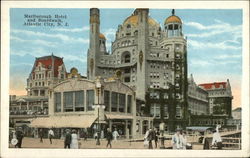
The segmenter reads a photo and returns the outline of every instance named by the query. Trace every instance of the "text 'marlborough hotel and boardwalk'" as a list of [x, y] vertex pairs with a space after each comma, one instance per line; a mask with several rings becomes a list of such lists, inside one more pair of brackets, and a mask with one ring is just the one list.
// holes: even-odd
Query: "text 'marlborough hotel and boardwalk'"
[[37, 58], [30, 74], [27, 80], [27, 96], [10, 96], [10, 126], [26, 126], [26, 134], [30, 134], [33, 131], [37, 132], [39, 128], [54, 128], [57, 137], [62, 137], [65, 128], [76, 128], [80, 130], [86, 130], [93, 134], [98, 128], [97, 123], [101, 124], [100, 129], [106, 132], [107, 128], [113, 129], [116, 128], [127, 138], [132, 138], [140, 137], [145, 133], [148, 128], [154, 127], [159, 128], [159, 124], [162, 122], [166, 123], [165, 131], [172, 132], [179, 128], [185, 129], [188, 126], [214, 126], [218, 124], [226, 127], [231, 125], [228, 120], [232, 119], [231, 112], [233, 98], [229, 81], [223, 82], [206, 83], [198, 85], [195, 83], [192, 74], [188, 80], [187, 59], [187, 41], [182, 32], [182, 20], [176, 15], [174, 9], [171, 16], [167, 17], [164, 23], [164, 28], [149, 15], [149, 9], [135, 9], [131, 16], [125, 19], [123, 24], [119, 25], [115, 35], [115, 39], [111, 47], [111, 54], [106, 51], [106, 38], [100, 31], [100, 10], [93, 7], [90, 11], [90, 43], [87, 58], [87, 77], [81, 76], [76, 68], [72, 68], [68, 74], [62, 59], [53, 55]]

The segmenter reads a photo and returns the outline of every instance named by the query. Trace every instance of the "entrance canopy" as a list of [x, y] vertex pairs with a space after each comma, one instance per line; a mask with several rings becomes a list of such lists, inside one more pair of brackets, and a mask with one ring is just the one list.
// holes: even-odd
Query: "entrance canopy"
[[86, 128], [90, 127], [97, 117], [96, 117], [93, 115], [71, 115], [67, 116], [63, 115], [65, 116], [52, 116], [45, 118], [37, 118], [32, 121], [30, 125], [31, 127], [42, 128], [79, 128]]

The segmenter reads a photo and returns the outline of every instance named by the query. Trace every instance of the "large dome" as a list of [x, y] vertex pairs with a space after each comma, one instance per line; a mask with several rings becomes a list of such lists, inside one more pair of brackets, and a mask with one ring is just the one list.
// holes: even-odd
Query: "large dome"
[[[129, 16], [124, 22], [123, 25], [125, 26], [129, 24], [135, 26], [139, 25], [138, 24], [138, 15], [133, 15]], [[159, 25], [153, 18], [149, 17], [148, 20], [148, 24], [151, 26], [155, 26]]]
[[182, 23], [181, 19], [177, 16], [173, 15], [171, 16], [170, 16], [165, 20], [164, 24], [173, 23]]

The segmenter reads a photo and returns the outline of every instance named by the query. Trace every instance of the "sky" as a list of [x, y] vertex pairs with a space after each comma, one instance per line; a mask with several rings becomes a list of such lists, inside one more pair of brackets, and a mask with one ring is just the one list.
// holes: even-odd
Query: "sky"
[[[55, 9], [12, 8], [10, 11], [10, 94], [21, 95], [25, 95], [26, 81], [30, 73], [36, 57], [46, 56], [53, 54], [60, 57], [63, 57], [64, 63], [68, 72], [72, 67], [76, 67], [82, 75], [86, 75], [87, 61], [87, 51], [89, 47], [89, 9]], [[230, 81], [234, 98], [233, 101], [233, 108], [241, 107], [242, 55], [242, 9], [176, 9], [175, 14], [181, 18], [183, 23], [183, 34], [187, 37], [188, 51], [188, 75], [193, 74], [194, 79], [197, 84], [213, 82], [222, 82], [229, 79]], [[101, 31], [106, 37], [108, 50], [110, 50], [111, 41], [114, 41], [115, 33], [119, 25], [129, 16], [133, 13], [134, 9], [100, 9]], [[25, 15], [52, 15], [50, 16], [61, 15], [66, 16], [66, 18], [61, 18], [62, 22], [60, 27], [56, 25], [52, 26], [37, 26], [25, 26], [24, 23], [28, 21]], [[150, 11], [150, 16], [158, 22], [163, 27], [165, 19], [171, 15], [171, 9], [152, 9]]]

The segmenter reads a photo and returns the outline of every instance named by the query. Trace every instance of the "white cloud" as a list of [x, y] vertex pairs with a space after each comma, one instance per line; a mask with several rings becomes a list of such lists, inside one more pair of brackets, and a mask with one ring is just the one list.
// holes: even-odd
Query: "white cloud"
[[71, 33], [75, 32], [73, 33], [77, 32], [81, 32], [88, 31], [89, 30], [89, 26], [85, 26], [81, 28], [58, 28], [52, 29], [53, 31], [68, 32], [73, 32]]
[[238, 59], [242, 57], [242, 55], [240, 54], [235, 54], [231, 55], [227, 54], [222, 54], [224, 55], [219, 55], [215, 58], [220, 59]]
[[43, 40], [38, 39], [36, 40], [26, 40], [15, 36], [11, 36], [10, 39], [13, 40], [20, 42], [29, 43], [27, 44], [32, 44], [41, 45], [49, 47], [56, 47], [57, 43], [55, 42], [51, 42]]
[[215, 42], [211, 43], [213, 42], [203, 42], [189, 39], [188, 41], [188, 45], [194, 48], [195, 49], [203, 49], [212, 48], [225, 50], [228, 49], [237, 50], [241, 49], [241, 46], [238, 46], [227, 44], [228, 41], [218, 42], [217, 43]]
[[215, 20], [216, 24], [211, 25], [207, 25], [207, 26], [197, 22], [188, 22], [184, 23], [185, 25], [193, 27], [201, 31], [207, 31], [205, 32], [194, 34], [187, 34], [188, 37], [199, 37], [197, 38], [210, 37], [216, 35], [222, 34], [225, 33], [230, 33], [234, 37], [236, 36], [238, 38], [242, 36], [242, 25], [232, 25], [228, 23], [223, 22], [219, 20]]
[[20, 30], [14, 29], [10, 31], [13, 33], [19, 34], [22, 33], [20, 34], [25, 34], [29, 36], [41, 37], [56, 38], [61, 40], [65, 42], [72, 42], [70, 43], [76, 42], [80, 42], [86, 44], [90, 43], [88, 39], [80, 38], [76, 38], [72, 37], [62, 34], [56, 33], [58, 34], [51, 34], [40, 32], [31, 31], [25, 30]]

